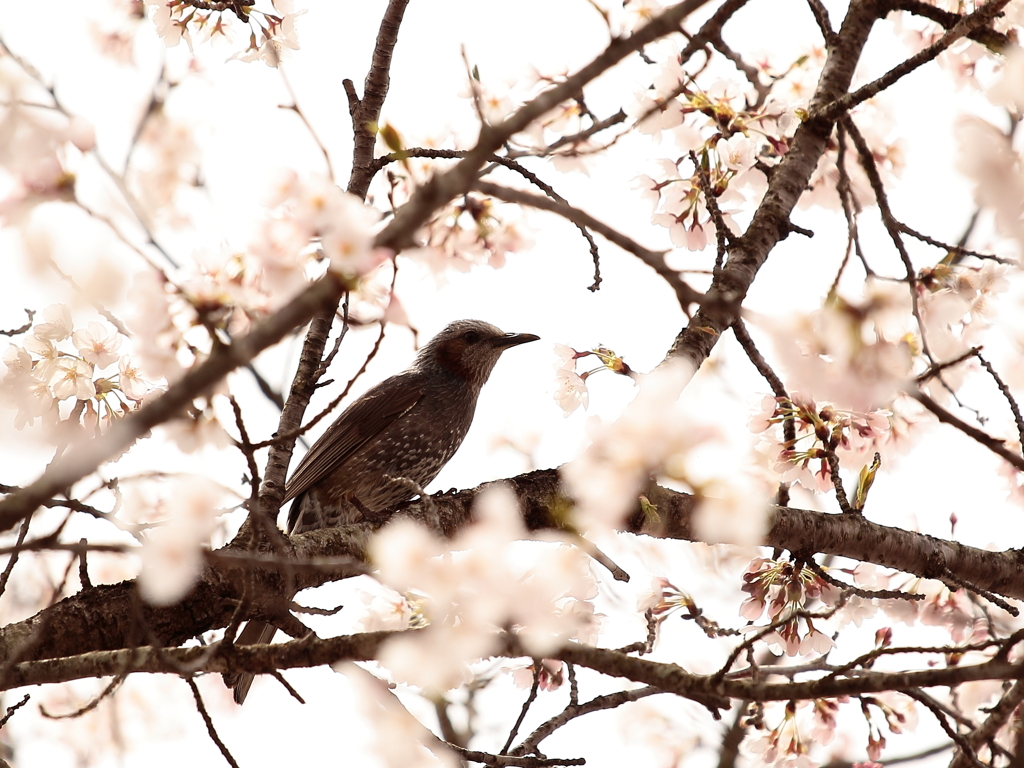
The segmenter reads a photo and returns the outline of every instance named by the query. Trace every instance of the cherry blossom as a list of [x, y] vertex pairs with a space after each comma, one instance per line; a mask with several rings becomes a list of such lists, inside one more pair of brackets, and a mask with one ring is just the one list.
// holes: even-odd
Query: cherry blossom
[[202, 477], [176, 479], [167, 490], [167, 501], [164, 506], [166, 525], [151, 531], [142, 547], [142, 568], [139, 575], [139, 588], [143, 599], [155, 605], [169, 605], [181, 599], [193, 584], [203, 566], [202, 546], [207, 543], [217, 524], [218, 505], [223, 497], [223, 491], [215, 482]]
[[36, 357], [32, 371], [32, 375], [41, 381], [48, 382], [56, 369], [57, 361], [61, 358], [62, 354], [54, 342], [47, 338], [43, 338], [34, 333], [25, 338], [24, 345], [24, 351]]
[[558, 690], [564, 682], [564, 664], [558, 660], [544, 659], [538, 664], [533, 663], [515, 668], [512, 675], [514, 684], [519, 688], [526, 689], [531, 689], [536, 678], [539, 690], [544, 691]]
[[125, 355], [119, 359], [119, 371], [118, 386], [127, 398], [136, 401], [140, 400], [152, 389], [152, 384], [143, 378], [138, 368], [133, 365], [130, 356]]
[[34, 335], [40, 338], [55, 341], [60, 341], [69, 338], [73, 331], [73, 321], [69, 307], [62, 304], [54, 304], [43, 309], [41, 314], [47, 322], [36, 324], [33, 328]]
[[401, 520], [387, 527], [371, 544], [384, 583], [403, 593], [415, 592], [424, 596], [423, 611], [430, 625], [421, 631], [389, 641], [380, 660], [397, 679], [434, 691], [444, 691], [471, 679], [470, 663], [494, 650], [498, 629], [509, 625], [532, 654], [542, 656], [574, 637], [583, 642], [595, 641], [600, 620], [589, 601], [596, 593], [587, 558], [578, 548], [548, 544], [534, 547], [534, 564], [525, 574], [513, 543], [526, 537], [514, 496], [499, 485], [478, 496], [474, 509], [478, 522], [446, 546], [419, 525]]
[[585, 411], [589, 403], [589, 393], [584, 379], [574, 371], [561, 369], [556, 372], [556, 386], [554, 398], [563, 411], [563, 415], [567, 417], [581, 405]]
[[71, 358], [61, 358], [57, 363], [48, 383], [55, 398], [61, 400], [70, 397], [75, 397], [81, 400], [86, 400], [95, 396], [96, 391], [93, 379], [93, 365], [83, 360]]
[[270, 67], [276, 67], [294, 50], [299, 50], [299, 45], [295, 23], [296, 17], [305, 12], [291, 13], [291, 0], [275, 0], [275, 5], [279, 11], [283, 11], [282, 15], [263, 14], [263, 20], [266, 26], [259, 24], [261, 41], [257, 42], [256, 32], [251, 33], [249, 47], [244, 51], [235, 54], [228, 59], [246, 62], [261, 60]]
[[403, 630], [409, 628], [413, 620], [414, 614], [412, 605], [406, 597], [393, 590], [383, 587], [373, 592], [360, 590], [359, 595], [365, 612], [359, 621], [360, 631], [386, 631]]
[[373, 754], [384, 768], [455, 768], [461, 763], [451, 751], [438, 747], [428, 749], [424, 742], [437, 743], [425, 727], [407, 710], [385, 684], [350, 662], [334, 664], [335, 671], [344, 674], [353, 687], [360, 701], [365, 702], [360, 711], [371, 727]]
[[909, 379], [912, 368], [912, 348], [905, 337], [890, 339], [872, 321], [873, 306], [869, 303], [858, 305], [837, 298], [827, 302], [813, 313], [781, 319], [752, 318], [770, 335], [778, 357], [790, 374], [791, 386], [816, 398], [834, 402], [840, 408], [866, 413], [889, 405]]
[[73, 333], [72, 340], [84, 359], [98, 368], [103, 369], [119, 359], [117, 352], [121, 342], [121, 337], [114, 329], [105, 327], [102, 323], [93, 321], [89, 323], [88, 330], [78, 330]]

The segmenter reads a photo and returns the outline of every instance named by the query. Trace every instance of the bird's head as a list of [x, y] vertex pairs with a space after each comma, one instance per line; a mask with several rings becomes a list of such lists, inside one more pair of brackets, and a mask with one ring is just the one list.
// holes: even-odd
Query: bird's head
[[505, 333], [495, 326], [479, 320], [459, 320], [451, 323], [427, 343], [420, 351], [415, 364], [422, 368], [439, 368], [464, 380], [476, 389], [483, 386], [503, 351], [513, 346], [537, 340], [538, 336], [531, 334], [521, 334]]

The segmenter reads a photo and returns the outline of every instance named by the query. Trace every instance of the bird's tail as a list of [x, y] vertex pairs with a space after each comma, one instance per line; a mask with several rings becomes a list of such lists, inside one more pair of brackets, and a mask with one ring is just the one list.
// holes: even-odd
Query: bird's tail
[[[260, 621], [251, 621], [243, 629], [236, 639], [235, 644], [240, 645], [266, 644], [272, 640], [276, 633], [276, 626]], [[242, 705], [254, 680], [254, 673], [233, 673], [223, 675], [224, 684], [233, 690], [233, 696], [236, 703]]]

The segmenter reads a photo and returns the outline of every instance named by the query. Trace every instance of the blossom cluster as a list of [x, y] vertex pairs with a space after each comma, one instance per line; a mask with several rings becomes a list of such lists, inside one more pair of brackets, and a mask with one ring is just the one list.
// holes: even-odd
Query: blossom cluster
[[[47, 426], [80, 421], [87, 429], [98, 431], [129, 412], [152, 388], [152, 384], [143, 378], [130, 355], [118, 353], [124, 337], [115, 329], [102, 322], [92, 321], [85, 327], [75, 328], [70, 308], [62, 304], [53, 304], [41, 311], [44, 321], [36, 323], [20, 345], [11, 343], [2, 356], [6, 369], [1, 388], [3, 405], [16, 410], [14, 425], [19, 429], [34, 425], [38, 418]], [[72, 409], [62, 416], [59, 407], [60, 401], [73, 401]]]
[[[817, 47], [780, 68], [766, 59], [757, 63], [757, 85], [721, 79], [703, 90], [680, 63], [679, 48], [665, 41], [648, 48], [656, 69], [650, 88], [636, 92], [624, 111], [634, 119], [636, 130], [659, 141], [666, 135], [682, 154], [659, 161], [656, 173], [639, 175], [633, 184], [655, 207], [652, 222], [668, 229], [674, 246], [698, 252], [716, 239], [718, 226], [737, 228], [732, 216], [759, 200], [767, 185], [766, 175], [787, 152], [799, 120], [806, 116], [810, 98], [825, 58], [825, 50]], [[841, 159], [839, 143], [833, 138], [825, 149], [800, 201], [801, 207], [820, 206], [838, 210], [840, 203], [837, 191], [841, 163], [857, 208], [873, 203], [873, 194], [865, 174], [851, 147]], [[885, 182], [901, 173], [904, 153], [898, 139], [890, 138], [884, 111], [873, 103], [860, 106], [876, 164]], [[722, 218], [713, 217], [708, 197], [714, 198]]]
[[195, 268], [174, 278], [154, 271], [140, 273], [135, 277], [132, 329], [148, 343], [139, 348], [143, 367], [150, 375], [173, 381], [209, 349], [209, 330], [222, 331], [232, 335], [246, 331], [253, 320], [281, 307], [307, 286], [320, 261], [326, 261], [329, 270], [353, 290], [360, 288], [363, 279], [388, 257], [388, 252], [373, 246], [373, 231], [378, 215], [352, 195], [343, 192], [328, 180], [316, 177], [304, 178], [288, 171], [279, 177], [268, 202], [269, 212], [260, 223], [246, 251], [226, 249], [218, 253], [194, 253]]
[[515, 220], [500, 217], [495, 209], [495, 202], [489, 198], [468, 195], [439, 209], [416, 235], [422, 246], [404, 253], [426, 266], [432, 273], [439, 276], [448, 268], [465, 272], [478, 265], [485, 264], [496, 269], [504, 266], [508, 254], [523, 251], [529, 244], [529, 239]]
[[[787, 150], [785, 134], [793, 126], [793, 118], [776, 104], [747, 111], [738, 87], [730, 81], [718, 81], [706, 92], [689, 84], [675, 57], [655, 79], [654, 89], [638, 94], [625, 111], [637, 120], [638, 131], [658, 136], [665, 130], [671, 130], [676, 146], [684, 153], [677, 159], [663, 159], [654, 175], [639, 175], [634, 182], [642, 197], [656, 206], [651, 222], [668, 229], [673, 245], [693, 251], [703, 250], [716, 236], [719, 222], [735, 232], [736, 225], [732, 217], [749, 200], [758, 200], [766, 187], [765, 175], [756, 166], [765, 153], [778, 158]], [[712, 215], [707, 196], [713, 197], [722, 218], [717, 222]]]
[[[240, 18], [249, 29], [249, 42], [246, 49], [233, 55], [230, 59], [248, 62], [262, 60], [269, 66], [276, 67], [288, 52], [299, 48], [294, 19], [302, 13], [294, 13], [292, 0], [271, 0], [273, 12], [262, 11], [251, 5], [232, 6], [231, 14]], [[168, 47], [177, 46], [183, 39], [193, 51], [193, 33], [202, 42], [220, 38], [230, 38], [233, 34], [233, 26], [227, 9], [213, 8], [207, 3], [193, 3], [188, 0], [145, 0], [145, 6], [152, 10], [151, 17], [159, 35]]]
[[[812, 745], [826, 746], [833, 743], [836, 736], [840, 706], [852, 703], [850, 697], [842, 696], [835, 699], [816, 699], [804, 701], [790, 701], [781, 706], [783, 715], [773, 727], [767, 727], [768, 716], [762, 714], [754, 721], [755, 728], [744, 744], [744, 750], [765, 764], [780, 768], [813, 768], [819, 764], [811, 755]], [[886, 742], [883, 726], [891, 733], [898, 734], [916, 727], [917, 720], [914, 700], [897, 693], [886, 692], [878, 695], [857, 697], [862, 714], [868, 726], [866, 751], [870, 761], [878, 761]], [[864, 768], [879, 766], [877, 762], [853, 763]], [[778, 706], [768, 705], [768, 708], [778, 710]]]
[[[910, 423], [905, 418], [890, 411], [879, 410], [866, 413], [839, 410], [827, 402], [816, 402], [795, 392], [790, 398], [765, 396], [760, 413], [751, 418], [749, 429], [762, 436], [761, 448], [774, 458], [776, 471], [786, 483], [795, 482], [812, 491], [827, 492], [833, 487], [828, 453], [834, 451], [842, 466], [862, 466], [872, 464], [874, 454], [888, 453]], [[795, 436], [792, 441], [782, 440], [783, 425], [787, 422], [793, 425]]]
[[[580, 352], [566, 345], [556, 344], [554, 350], [557, 360], [555, 365], [556, 373], [556, 382], [554, 398], [563, 411], [563, 415], [567, 417], [581, 406], [586, 410], [589, 403], [589, 394], [586, 382], [588, 377], [600, 371], [607, 370], [623, 375], [636, 376], [623, 359], [608, 348], [600, 347]], [[580, 373], [576, 372], [576, 362], [590, 356], [596, 357], [599, 363], [594, 369]]]
[[[531, 551], [515, 544], [527, 537], [516, 500], [510, 491], [498, 485], [482, 493], [473, 507], [477, 522], [450, 544], [442, 543], [417, 522], [399, 521], [388, 526], [372, 543], [372, 556], [384, 583], [401, 593], [414, 593], [419, 610], [430, 623], [426, 628], [388, 642], [380, 661], [397, 679], [434, 691], [443, 691], [467, 682], [472, 677], [468, 665], [495, 650], [500, 628], [511, 628], [530, 654], [539, 658], [572, 639], [592, 645], [597, 638], [598, 618], [590, 601], [597, 593], [586, 554], [569, 545], [533, 544]], [[413, 615], [389, 609], [391, 627], [394, 616]]]
[[751, 621], [757, 620], [766, 611], [771, 623], [779, 623], [774, 632], [765, 638], [768, 643], [782, 648], [788, 656], [803, 655], [813, 652], [824, 653], [833, 647], [832, 639], [817, 629], [806, 611], [815, 600], [826, 606], [836, 605], [841, 592], [807, 566], [786, 560], [774, 560], [766, 558], [755, 558], [748, 566], [743, 577], [744, 582], [743, 591], [748, 594], [740, 609], [741, 615]]

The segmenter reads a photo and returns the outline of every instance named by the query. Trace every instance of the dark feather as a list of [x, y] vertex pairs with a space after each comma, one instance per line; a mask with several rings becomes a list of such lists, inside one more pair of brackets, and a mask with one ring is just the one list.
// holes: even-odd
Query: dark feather
[[313, 445], [297, 466], [286, 487], [284, 502], [299, 496], [343, 464], [368, 441], [376, 437], [408, 412], [423, 396], [422, 388], [411, 381], [407, 372], [388, 379], [374, 386], [348, 407]]

